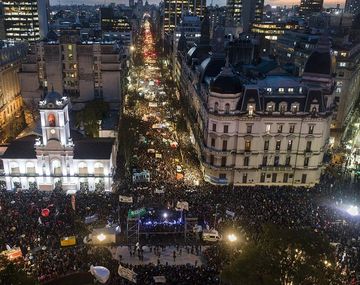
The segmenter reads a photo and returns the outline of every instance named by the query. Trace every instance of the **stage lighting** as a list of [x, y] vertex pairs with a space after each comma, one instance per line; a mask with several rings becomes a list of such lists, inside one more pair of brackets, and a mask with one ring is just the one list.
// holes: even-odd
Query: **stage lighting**
[[163, 212], [163, 217], [166, 219], [168, 216], [169, 215], [165, 212], [164, 214]]
[[98, 235], [97, 238], [100, 242], [104, 241], [106, 238], [106, 236], [102, 233]]
[[359, 214], [359, 210], [357, 206], [352, 205], [347, 209], [347, 213], [351, 215], [352, 216], [358, 216]]

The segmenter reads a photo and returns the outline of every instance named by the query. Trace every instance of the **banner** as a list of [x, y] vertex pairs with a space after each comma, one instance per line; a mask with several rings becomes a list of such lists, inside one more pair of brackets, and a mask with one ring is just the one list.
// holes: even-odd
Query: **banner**
[[235, 215], [235, 213], [234, 212], [227, 210], [226, 211], [226, 215], [231, 216], [233, 219]]
[[154, 191], [154, 193], [159, 194], [164, 194], [165, 192], [165, 190], [163, 189], [157, 189], [157, 187]]
[[75, 212], [76, 199], [75, 195], [71, 195], [71, 202], [72, 208]]
[[125, 196], [119, 195], [119, 202], [126, 203], [133, 203], [133, 197], [129, 196]]
[[184, 210], [189, 211], [189, 206], [188, 202], [184, 201], [180, 202], [179, 200], [176, 205], [176, 210]]
[[154, 276], [153, 278], [155, 283], [166, 283], [166, 277], [164, 276]]
[[67, 236], [69, 237], [64, 237], [60, 239], [60, 242], [61, 246], [66, 247], [64, 246], [69, 246], [76, 245], [76, 237], [74, 236]]
[[120, 276], [126, 279], [131, 282], [136, 283], [136, 273], [133, 271], [127, 268], [120, 265], [119, 264], [118, 271], [119, 276]]
[[146, 214], [146, 209], [144, 208], [139, 208], [141, 209], [133, 210], [129, 210], [128, 213], [128, 218], [133, 218], [142, 216]]
[[98, 220], [98, 216], [97, 214], [93, 214], [95, 215], [85, 217], [85, 224], [89, 224]]

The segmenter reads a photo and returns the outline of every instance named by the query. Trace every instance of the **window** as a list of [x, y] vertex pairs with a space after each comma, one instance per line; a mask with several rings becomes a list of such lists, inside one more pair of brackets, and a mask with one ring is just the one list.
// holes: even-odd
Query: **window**
[[278, 124], [277, 128], [277, 132], [279, 133], [282, 133], [283, 128], [283, 124]]
[[53, 114], [49, 114], [48, 117], [48, 122], [50, 127], [55, 127], [56, 123], [55, 122], [55, 115]]
[[336, 93], [341, 93], [342, 92], [342, 88], [341, 87], [337, 87], [336, 89]]
[[288, 107], [284, 104], [280, 104], [280, 105], [279, 109], [281, 110], [279, 110], [281, 114], [284, 114], [286, 111], [286, 107]]
[[216, 132], [216, 124], [214, 122], [212, 125], [212, 131], [215, 132]]
[[291, 108], [292, 113], [296, 114], [298, 111], [298, 105], [297, 104], [293, 104]]
[[224, 180], [226, 180], [226, 174], [222, 173], [219, 174], [219, 179]]
[[224, 167], [226, 166], [227, 157], [225, 156], [221, 158], [221, 166]]
[[10, 165], [10, 170], [11, 174], [20, 174], [20, 170], [19, 166], [17, 162], [11, 162]]
[[293, 93], [294, 92], [294, 88], [288, 88], [288, 92], [291, 93]]
[[266, 91], [270, 93], [272, 92], [272, 88], [266, 88]]
[[218, 104], [219, 106], [218, 102], [215, 102], [214, 107], [214, 112], [217, 113], [218, 111]]
[[274, 110], [274, 105], [271, 103], [270, 102], [267, 106], [267, 112], [272, 113]]
[[295, 125], [294, 124], [290, 124], [289, 131], [289, 133], [294, 133], [295, 127]]
[[253, 105], [249, 105], [248, 108], [248, 113], [251, 117], [252, 116], [254, 112], [254, 108], [255, 109]]
[[274, 159], [274, 166], [279, 166], [279, 160], [280, 160], [279, 156], [275, 156]]
[[301, 183], [305, 184], [306, 183], [307, 175], [308, 174], [302, 174], [302, 176]]
[[54, 171], [52, 171], [54, 175], [62, 175], [61, 162], [58, 160], [54, 160], [52, 163], [52, 170]]
[[266, 133], [270, 133], [271, 129], [271, 124], [266, 124], [265, 127], [265, 131]]
[[229, 126], [228, 125], [224, 125], [223, 133], [224, 131], [224, 133], [228, 133], [228, 130]]
[[277, 173], [273, 173], [272, 176], [272, 182], [275, 183], [277, 179]]
[[215, 139], [213, 138], [211, 138], [211, 147], [215, 147]]
[[248, 134], [252, 133], [252, 125], [247, 125], [247, 132]]
[[301, 86], [299, 89], [299, 90], [300, 95], [303, 91], [303, 88]]
[[36, 170], [35, 165], [33, 162], [27, 162], [26, 165], [26, 173], [29, 174], [36, 174]]
[[249, 166], [249, 157], [245, 156], [247, 157], [244, 157], [244, 166]]
[[242, 179], [242, 183], [247, 183], [247, 173], [244, 173]]
[[283, 179], [283, 183], [287, 183], [288, 181], [288, 173], [284, 173]]
[[229, 114], [230, 112], [230, 104], [228, 103], [226, 104], [225, 105], [225, 114]]
[[339, 65], [341, 67], [346, 67], [346, 62], [340, 62]]
[[245, 151], [250, 151], [251, 149], [251, 141], [250, 140], [246, 140], [245, 143]]
[[277, 140], [276, 143], [276, 150], [279, 151], [281, 147], [281, 140]]
[[287, 150], [290, 151], [292, 150], [293, 140], [288, 140]]
[[214, 155], [210, 155], [210, 165], [214, 165]]
[[314, 125], [309, 125], [308, 132], [308, 134], [313, 134], [314, 130]]
[[264, 149], [265, 151], [269, 150], [269, 140], [266, 140], [264, 143]]
[[223, 140], [222, 149], [224, 151], [228, 150], [227, 149], [227, 140]]
[[278, 91], [279, 89], [279, 93], [284, 93], [285, 89], [284, 91], [284, 88], [279, 88]]
[[263, 183], [265, 182], [266, 174], [265, 173], [261, 173], [260, 182]]
[[97, 175], [104, 175], [104, 165], [100, 162], [96, 162], [94, 165], [94, 174]]
[[306, 146], [306, 152], [310, 152], [311, 151], [311, 147], [312, 143], [311, 141], [307, 141]]
[[309, 164], [309, 157], [305, 157], [304, 160], [304, 167], [307, 167]]
[[264, 156], [262, 162], [262, 166], [267, 166], [267, 162], [268, 158], [267, 156]]
[[291, 158], [291, 156], [287, 156], [285, 160], [285, 166], [290, 166]]
[[88, 170], [87, 165], [85, 162], [81, 162], [78, 164], [79, 174], [80, 175], [86, 175], [88, 174]]

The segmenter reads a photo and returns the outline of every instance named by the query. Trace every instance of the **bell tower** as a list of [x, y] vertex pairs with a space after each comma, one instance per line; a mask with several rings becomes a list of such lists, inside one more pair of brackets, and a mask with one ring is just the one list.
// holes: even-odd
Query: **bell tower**
[[42, 140], [41, 144], [44, 146], [47, 146], [48, 142], [52, 140], [58, 141], [63, 147], [72, 146], [72, 140], [70, 137], [69, 116], [68, 109], [68, 98], [52, 90], [51, 92], [46, 95], [44, 99], [39, 102], [39, 106], [41, 122], [42, 136]]

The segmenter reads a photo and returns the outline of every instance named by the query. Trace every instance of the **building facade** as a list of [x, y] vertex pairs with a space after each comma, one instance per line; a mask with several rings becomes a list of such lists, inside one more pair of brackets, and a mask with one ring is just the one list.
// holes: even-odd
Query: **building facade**
[[346, 0], [345, 5], [345, 12], [349, 13], [355, 16], [359, 14], [360, 12], [360, 1], [358, 0]]
[[[183, 54], [181, 83], [182, 97], [188, 106], [194, 140], [201, 164], [205, 180], [214, 184], [255, 185], [278, 185], [311, 186], [319, 182], [323, 166], [323, 157], [329, 143], [333, 99], [334, 79], [332, 75], [332, 57], [329, 51], [316, 50], [307, 64], [307, 72], [305, 77], [296, 77], [286, 74], [270, 74], [255, 80], [236, 74], [228, 63], [224, 64], [224, 57], [222, 60], [199, 50]], [[328, 66], [322, 70], [316, 70], [316, 59], [320, 53]], [[195, 52], [199, 65], [193, 64], [197, 61], [193, 56]], [[319, 81], [312, 81], [314, 74]]]
[[23, 63], [19, 74], [21, 82], [21, 90], [23, 99], [27, 101], [32, 100], [38, 101], [45, 90], [53, 88], [57, 91], [70, 97], [74, 107], [95, 99], [102, 99], [106, 102], [110, 103], [114, 108], [119, 108], [121, 103], [121, 94], [127, 72], [127, 55], [122, 47], [114, 43], [90, 43], [86, 42], [82, 43], [67, 40], [58, 42], [41, 42], [32, 45], [29, 53]]
[[305, 17], [309, 17], [312, 14], [321, 12], [323, 8], [323, 0], [301, 0], [299, 11], [301, 16]]
[[48, 24], [49, 2], [48, 0], [18, 0], [16, 1], [7, 0], [3, 1], [4, 11], [4, 20], [6, 35], [6, 40], [23, 41], [33, 42], [45, 38], [48, 32]]
[[114, 145], [114, 139], [94, 139], [78, 138], [70, 131], [69, 104], [67, 97], [63, 97], [59, 93], [52, 91], [46, 95], [44, 99], [39, 102], [39, 106], [41, 122], [41, 137], [37, 137], [32, 135], [16, 140], [10, 144], [2, 157], [4, 168], [4, 178], [7, 190], [18, 189], [38, 189], [47, 191], [51, 191], [55, 188], [60, 186], [64, 190], [101, 190], [110, 191], [112, 184], [112, 175], [114, 170], [116, 158], [116, 151]]
[[26, 54], [28, 47], [27, 43], [10, 43], [4, 42], [2, 48], [0, 48], [0, 127], [4, 130], [6, 125], [7, 125], [22, 111], [23, 103], [21, 96], [20, 83], [18, 73], [20, 69], [21, 65], [21, 60]]

